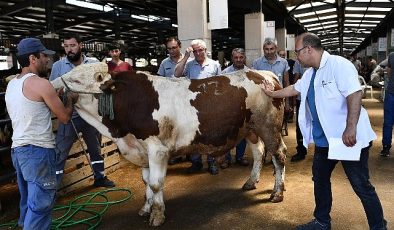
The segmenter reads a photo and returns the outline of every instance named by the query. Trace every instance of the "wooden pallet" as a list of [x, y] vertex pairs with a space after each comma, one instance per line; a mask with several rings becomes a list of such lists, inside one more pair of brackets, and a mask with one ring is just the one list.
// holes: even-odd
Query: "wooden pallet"
[[[65, 166], [64, 171], [64, 175], [58, 193], [60, 195], [64, 195], [69, 193], [80, 188], [89, 186], [93, 184], [94, 180], [93, 172], [89, 164], [87, 157], [84, 153], [79, 142], [80, 141], [76, 141], [71, 149], [67, 160]], [[104, 162], [105, 174], [108, 174], [118, 169], [120, 164], [120, 156], [116, 144], [112, 142], [109, 138], [103, 137], [102, 142], [101, 155], [103, 156]], [[85, 143], [83, 143], [85, 149], [87, 149]]]

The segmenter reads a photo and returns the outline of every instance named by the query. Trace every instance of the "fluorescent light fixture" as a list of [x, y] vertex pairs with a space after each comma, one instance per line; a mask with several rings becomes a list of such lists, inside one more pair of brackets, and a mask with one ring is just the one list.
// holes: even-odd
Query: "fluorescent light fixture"
[[28, 18], [16, 16], [14, 18], [18, 19], [19, 20], [33, 22], [39, 22], [42, 20], [31, 19], [33, 18]]
[[113, 9], [113, 8], [108, 6], [102, 5], [97, 4], [89, 2], [77, 0], [65, 0], [66, 4], [68, 4], [78, 6], [85, 8], [87, 8], [95, 10], [102, 11], [106, 12], [114, 10]]
[[154, 21], [171, 20], [168, 18], [164, 17], [160, 17], [153, 15], [136, 15], [132, 14], [131, 16], [132, 18], [142, 20], [151, 22]]
[[349, 27], [359, 27], [357, 26], [362, 27], [372, 27], [372, 28], [376, 27], [376, 25], [368, 24], [349, 24], [345, 23], [344, 26]]
[[178, 28], [178, 25], [176, 24], [172, 24], [172, 27]]
[[[306, 23], [309, 22], [318, 21], [318, 19], [316, 18], [312, 18], [310, 19], [300, 19], [301, 24], [302, 23]], [[335, 15], [329, 15], [327, 16], [319, 17], [320, 20], [322, 20], [336, 18], [339, 16]]]

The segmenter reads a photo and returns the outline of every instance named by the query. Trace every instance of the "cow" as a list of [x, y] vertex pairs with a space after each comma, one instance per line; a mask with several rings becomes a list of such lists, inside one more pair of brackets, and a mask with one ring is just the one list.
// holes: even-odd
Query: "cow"
[[[251, 175], [242, 187], [246, 190], [256, 189], [255, 185], [259, 180], [263, 154], [272, 154], [272, 161], [274, 166], [275, 180], [273, 191], [270, 197], [271, 202], [279, 202], [283, 200], [286, 148], [281, 135], [284, 107], [283, 99], [274, 99], [265, 95], [260, 88], [262, 83], [277, 90], [281, 88], [277, 78], [273, 73], [266, 71], [241, 71], [199, 80], [190, 80], [183, 78], [165, 78], [141, 72], [123, 72], [108, 74], [106, 65], [102, 63], [81, 65], [52, 82], [55, 88], [65, 87], [81, 94], [75, 107], [80, 116], [93, 126], [102, 134], [112, 139], [117, 145], [123, 157], [142, 168], [142, 175], [146, 188], [146, 202], [138, 213], [142, 216], [150, 216], [150, 225], [158, 226], [164, 223], [165, 218], [164, 214], [163, 187], [167, 169], [167, 162], [170, 157], [194, 153], [223, 155], [236, 145], [241, 139], [246, 138], [251, 148], [254, 161]], [[111, 96], [113, 114], [110, 109], [101, 110], [103, 97], [97, 97], [97, 93], [101, 96]]]

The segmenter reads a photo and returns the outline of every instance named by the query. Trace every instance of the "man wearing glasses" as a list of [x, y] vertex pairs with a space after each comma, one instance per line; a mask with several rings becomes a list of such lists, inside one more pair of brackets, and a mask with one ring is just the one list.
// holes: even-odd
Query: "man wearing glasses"
[[[315, 143], [315, 149], [312, 170], [312, 177], [314, 184], [315, 207], [313, 220], [306, 224], [299, 226], [295, 229], [302, 230], [312, 229], [317, 230], [331, 230], [331, 220], [330, 213], [332, 205], [331, 174], [339, 160], [328, 159], [329, 145], [333, 147], [333, 139], [339, 139], [344, 146], [360, 148], [359, 161], [341, 160], [346, 175], [353, 189], [362, 202], [367, 218], [370, 229], [381, 230], [387, 230], [387, 223], [384, 218], [381, 204], [374, 187], [369, 180], [368, 158], [371, 141], [377, 138], [372, 128], [366, 111], [361, 105], [362, 93], [357, 71], [353, 64], [348, 60], [342, 57], [330, 54], [323, 49], [320, 38], [313, 33], [304, 33], [297, 38], [295, 46], [298, 61], [304, 66], [312, 67], [305, 71], [303, 77], [294, 84], [277, 91], [270, 91], [263, 87], [263, 91], [269, 96], [279, 98], [301, 95], [301, 104], [299, 114], [299, 123], [303, 138], [303, 142], [306, 147], [310, 143]], [[340, 153], [345, 155], [350, 153], [345, 151]]]
[[171, 38], [167, 38], [165, 43], [167, 51], [168, 51], [169, 57], [165, 58], [161, 63], [159, 68], [157, 74], [164, 77], [170, 77], [174, 76], [175, 67], [180, 61], [183, 57], [183, 55], [180, 51], [181, 47], [181, 43], [179, 39], [176, 37], [169, 37]]
[[[180, 51], [181, 47], [181, 41], [176, 37], [171, 37], [167, 38], [165, 43], [169, 56], [162, 61], [159, 67], [157, 74], [164, 77], [173, 77], [174, 75], [175, 67], [180, 61], [183, 57], [183, 55]], [[171, 158], [168, 162], [168, 164], [173, 165], [181, 162], [182, 160], [182, 156], [178, 156], [178, 157]]]
[[109, 47], [109, 53], [112, 59], [107, 63], [109, 72], [114, 72], [129, 71], [133, 70], [132, 66], [127, 62], [122, 61], [120, 58], [121, 53], [120, 46], [119, 44], [114, 44]]
[[[206, 50], [206, 43], [202, 40], [196, 39], [191, 42], [191, 46], [187, 48], [184, 56], [175, 68], [175, 77], [180, 77], [184, 76], [190, 79], [202, 79], [221, 74], [221, 67], [219, 63], [207, 57]], [[193, 173], [201, 170], [203, 166], [202, 161], [201, 155], [197, 153], [191, 155], [191, 159], [192, 165], [188, 170], [189, 173]], [[216, 163], [215, 158], [210, 155], [207, 156], [208, 166], [208, 171], [213, 175], [218, 174], [218, 169]], [[188, 62], [187, 61], [189, 58], [192, 51], [195, 58]]]

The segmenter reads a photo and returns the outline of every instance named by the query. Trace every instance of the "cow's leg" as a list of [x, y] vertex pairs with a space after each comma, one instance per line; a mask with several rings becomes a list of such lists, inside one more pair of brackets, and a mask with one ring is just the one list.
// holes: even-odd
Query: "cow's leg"
[[276, 152], [273, 154], [272, 159], [274, 165], [275, 175], [275, 182], [274, 186], [273, 191], [270, 197], [271, 202], [275, 203], [283, 201], [284, 184], [285, 170], [285, 162], [286, 154], [285, 156], [286, 151], [286, 147], [281, 138], [281, 142]]
[[145, 202], [144, 206], [140, 209], [139, 214], [141, 216], [147, 216], [151, 213], [151, 209], [153, 201], [153, 192], [150, 187], [149, 184], [149, 168], [144, 167], [143, 169], [142, 167], [142, 178], [144, 183], [146, 187]]
[[149, 171], [149, 176], [148, 185], [152, 192], [152, 202], [150, 218], [150, 226], [158, 226], [164, 223], [165, 219], [164, 213], [165, 207], [163, 197], [164, 180], [166, 175], [168, 158], [169, 158], [168, 151], [167, 147], [161, 144], [160, 140], [154, 138], [149, 139], [151, 140], [147, 140], [148, 144]]
[[259, 182], [261, 169], [262, 165], [262, 157], [264, 153], [264, 143], [254, 134], [249, 134], [247, 138], [245, 139], [248, 141], [249, 145], [251, 148], [253, 156], [253, 166], [250, 177], [249, 178], [245, 183], [242, 188], [244, 190], [252, 190], [256, 188], [255, 184]]

